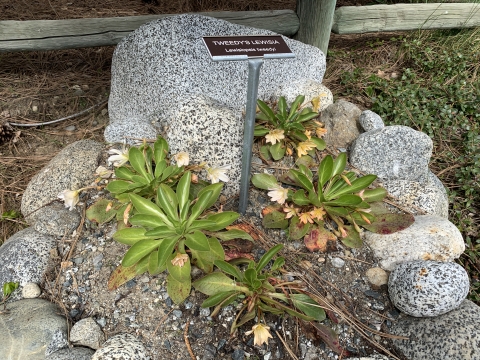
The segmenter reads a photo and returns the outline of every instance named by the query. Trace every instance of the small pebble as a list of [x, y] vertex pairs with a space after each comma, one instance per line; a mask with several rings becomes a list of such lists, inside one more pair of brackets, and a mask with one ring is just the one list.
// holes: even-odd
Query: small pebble
[[33, 112], [37, 112], [38, 110], [38, 106], [34, 105], [33, 107], [32, 105], [32, 110]]
[[67, 131], [75, 131], [76, 129], [75, 125], [72, 125], [67, 127], [64, 129]]
[[41, 295], [41, 290], [39, 286], [35, 283], [31, 282], [25, 284], [22, 290], [22, 294], [23, 298], [29, 299], [30, 298], [36, 298]]
[[384, 285], [388, 283], [388, 273], [384, 270], [378, 267], [374, 267], [367, 270], [365, 274], [369, 283], [372, 285], [372, 288], [377, 289]]
[[332, 265], [337, 268], [341, 268], [345, 266], [345, 261], [343, 259], [336, 257], [335, 257], [331, 259], [331, 261]]
[[200, 316], [202, 317], [206, 317], [210, 315], [210, 309], [208, 308], [201, 308], [200, 311]]
[[173, 313], [174, 316], [178, 318], [180, 318], [182, 315], [182, 311], [180, 310], [174, 310]]
[[241, 349], [235, 349], [233, 353], [232, 354], [232, 360], [243, 360], [245, 357], [245, 351]]

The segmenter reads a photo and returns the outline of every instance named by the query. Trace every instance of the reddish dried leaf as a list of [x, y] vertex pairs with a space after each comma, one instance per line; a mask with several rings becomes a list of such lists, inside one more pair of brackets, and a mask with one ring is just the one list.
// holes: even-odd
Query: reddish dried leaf
[[253, 242], [243, 239], [232, 239], [234, 240], [223, 241], [221, 244], [225, 247], [242, 252], [247, 253], [251, 252], [251, 251], [253, 247]]
[[324, 325], [313, 322], [311, 322], [316, 331], [317, 336], [323, 340], [329, 348], [338, 354], [347, 357], [351, 356], [351, 353], [347, 350], [342, 348], [339, 342], [338, 334], [336, 334], [334, 330]]
[[372, 224], [360, 225], [363, 227], [372, 232], [382, 234], [391, 234], [403, 230], [407, 228], [414, 223], [414, 216], [410, 214], [399, 214], [391, 213], [380, 203], [371, 203], [371, 214], [375, 216], [375, 220]]
[[264, 208], [263, 208], [261, 212], [263, 217], [264, 217], [269, 214], [276, 211], [280, 211], [280, 207], [281, 208], [278, 204], [274, 205], [270, 205]]
[[241, 252], [233, 249], [228, 249], [230, 250], [225, 250], [225, 261], [229, 262], [228, 261], [239, 258], [246, 258], [252, 260], [254, 260], [253, 254]]
[[115, 290], [125, 283], [134, 278], [137, 274], [136, 269], [136, 265], [128, 267], [124, 267], [120, 264], [112, 273], [108, 281], [107, 287], [109, 291]]
[[322, 227], [315, 227], [304, 237], [304, 241], [306, 248], [312, 252], [317, 251], [323, 252], [327, 252], [328, 250], [332, 250], [332, 248], [336, 248], [336, 236], [326, 229]]
[[239, 224], [228, 226], [226, 228], [227, 230], [234, 229], [242, 230], [249, 234], [253, 239], [254, 241], [258, 241], [260, 237], [264, 235], [262, 231], [261, 231], [257, 228], [247, 223], [239, 223]]

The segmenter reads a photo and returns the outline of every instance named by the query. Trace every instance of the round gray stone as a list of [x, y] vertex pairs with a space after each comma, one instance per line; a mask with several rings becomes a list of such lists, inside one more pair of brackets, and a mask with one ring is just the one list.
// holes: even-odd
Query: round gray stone
[[59, 308], [54, 304], [42, 299], [26, 299], [7, 304], [8, 314], [0, 316], [0, 346], [2, 359], [21, 360], [43, 360], [51, 354], [59, 350], [68, 346], [67, 337], [67, 323], [66, 319], [58, 315], [60, 312]]
[[56, 243], [55, 239], [48, 235], [41, 234], [30, 227], [18, 232], [11, 236], [0, 248], [0, 285], [10, 281], [19, 282], [22, 286], [29, 282], [40, 283], [44, 279], [44, 275], [47, 267], [51, 249], [55, 247]]
[[432, 317], [444, 314], [454, 309], [460, 305], [468, 294], [470, 284], [468, 275], [464, 268], [456, 263], [450, 262], [418, 261], [411, 261], [397, 265], [390, 275], [388, 285], [389, 294], [393, 304], [400, 310], [406, 314], [417, 317]]
[[89, 317], [81, 320], [74, 324], [70, 332], [70, 340], [73, 344], [78, 345], [85, 346], [97, 350], [105, 340], [105, 336], [102, 331], [100, 327], [97, 323], [93, 318]]
[[437, 360], [441, 359], [456, 360], [471, 360], [480, 359], [480, 348], [479, 344], [480, 334], [480, 307], [466, 299], [459, 307], [441, 316], [425, 318], [419, 318], [403, 315], [395, 322], [390, 330], [393, 335], [404, 336], [408, 338], [406, 340], [392, 339], [393, 344], [407, 359], [414, 360]]
[[81, 216], [78, 211], [74, 210], [71, 211], [63, 205], [59, 203], [58, 203], [40, 208], [36, 213], [36, 220], [33, 226], [35, 230], [41, 233], [56, 236], [64, 236], [72, 233], [78, 226], [81, 220]]
[[21, 210], [26, 220], [30, 224], [34, 224], [39, 216], [38, 209], [50, 203], [54, 200], [58, 199], [58, 194], [65, 190], [76, 190], [86, 186], [93, 181], [93, 174], [98, 166], [100, 155], [104, 149], [104, 145], [92, 140], [81, 140], [67, 146], [63, 149], [38, 173], [31, 179], [22, 197]]
[[382, 119], [379, 115], [374, 112], [370, 110], [366, 110], [361, 113], [361, 114], [359, 118], [359, 122], [362, 127], [365, 131], [366, 132], [378, 129], [380, 129], [385, 127], [384, 123]]
[[358, 119], [362, 111], [354, 104], [344, 100], [339, 100], [329, 106], [321, 113], [320, 120], [324, 125], [327, 131], [324, 137], [324, 139], [327, 145], [337, 148], [348, 148], [353, 141], [360, 135], [360, 126], [358, 122]]
[[134, 336], [127, 333], [118, 334], [110, 338], [103, 344], [101, 348], [97, 350], [91, 360], [112, 360], [116, 359], [143, 360], [147, 359], [146, 349], [142, 343]]

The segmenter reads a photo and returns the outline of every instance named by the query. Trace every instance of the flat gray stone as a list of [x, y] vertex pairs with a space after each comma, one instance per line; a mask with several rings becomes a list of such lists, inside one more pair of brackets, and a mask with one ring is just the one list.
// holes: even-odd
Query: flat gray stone
[[108, 339], [93, 355], [92, 360], [118, 360], [122, 359], [137, 360], [143, 360], [147, 359], [146, 349], [142, 343], [134, 336], [127, 333], [118, 334]]
[[71, 348], [66, 348], [55, 352], [47, 357], [46, 360], [91, 360], [93, 355], [95, 351], [91, 349], [83, 347], [75, 347]]
[[385, 127], [383, 120], [380, 116], [374, 112], [370, 110], [366, 110], [361, 113], [361, 114], [359, 118], [359, 122], [361, 126], [364, 130], [366, 132], [374, 130], [381, 129]]
[[51, 354], [59, 350], [68, 346], [67, 337], [67, 323], [66, 319], [58, 315], [62, 311], [54, 304], [42, 299], [26, 299], [7, 304], [8, 314], [0, 316], [0, 348], [2, 352], [2, 359], [17, 360], [43, 360]]
[[[153, 125], [159, 131], [177, 120], [172, 117], [180, 102], [184, 102], [195, 95], [203, 95], [213, 99], [241, 113], [246, 103], [248, 68], [247, 61], [212, 61], [202, 40], [202, 36], [243, 35], [275, 35], [271, 31], [248, 27], [209, 17], [193, 14], [183, 14], [153, 21], [142, 26], [128, 35], [117, 45], [112, 61], [112, 75], [109, 108], [110, 123], [105, 132], [105, 139], [110, 142], [121, 142], [125, 136], [142, 137], [145, 133], [146, 125], [142, 125], [141, 134], [137, 132], [135, 124], [139, 123]], [[270, 99], [282, 85], [292, 83], [299, 79], [308, 79], [321, 83], [326, 67], [325, 55], [317, 48], [286, 37], [282, 37], [296, 56], [294, 59], [278, 59], [266, 60], [261, 68], [258, 97], [265, 100]], [[116, 128], [116, 123], [120, 123], [122, 127]], [[128, 120], [132, 126], [127, 128]]]
[[363, 172], [376, 175], [380, 178], [386, 180], [408, 180], [426, 183], [429, 173], [428, 164], [432, 154], [433, 143], [428, 135], [405, 126], [394, 125], [386, 127], [361, 134], [352, 144], [350, 155], [350, 164]]
[[404, 356], [410, 360], [437, 360], [441, 359], [450, 360], [475, 360], [480, 359], [480, 329], [478, 325], [480, 322], [480, 308], [469, 300], [465, 300], [458, 308], [443, 315], [431, 318], [419, 318], [403, 315], [394, 323], [391, 329], [391, 333], [395, 335], [404, 336], [408, 337], [408, 340], [399, 340], [391, 339], [394, 345]]
[[175, 115], [177, 121], [173, 122], [166, 131], [165, 137], [168, 142], [172, 154], [184, 151], [189, 152], [190, 164], [197, 164], [206, 161], [211, 168], [229, 164], [232, 168], [225, 173], [231, 180], [224, 185], [223, 193], [227, 196], [238, 195], [240, 186], [243, 138], [243, 124], [240, 114], [207, 97], [196, 95], [177, 104], [178, 110]]
[[401, 231], [389, 235], [378, 234], [367, 231], [364, 234], [365, 243], [373, 250], [375, 257], [379, 259], [379, 264], [381, 268], [390, 271], [394, 269], [395, 265], [406, 261], [419, 260], [452, 261], [460, 256], [465, 249], [465, 244], [462, 236], [457, 227], [445, 218], [434, 215], [417, 215], [412, 225]]
[[19, 282], [22, 286], [29, 282], [40, 283], [43, 281], [50, 255], [50, 250], [56, 246], [56, 242], [54, 238], [48, 235], [41, 234], [30, 227], [18, 232], [11, 236], [0, 248], [0, 285], [10, 281], [15, 282]]
[[40, 208], [35, 214], [36, 216], [36, 220], [33, 226], [35, 230], [41, 233], [56, 236], [63, 236], [67, 234], [71, 234], [79, 225], [81, 220], [81, 216], [79, 212], [75, 210], [71, 211], [62, 204], [60, 202]]
[[[100, 155], [105, 148], [102, 144], [92, 140], [81, 140], [67, 146], [61, 151], [38, 173], [32, 178], [25, 191], [22, 198], [21, 210], [26, 220], [30, 224], [34, 224], [39, 217], [37, 210], [54, 200], [58, 199], [58, 194], [65, 190], [76, 190], [86, 186], [94, 180], [93, 174], [98, 166]], [[60, 229], [54, 231], [59, 233], [69, 225], [62, 224]], [[40, 219], [46, 219], [42, 214], [40, 211]]]
[[388, 285], [389, 294], [393, 304], [401, 311], [406, 314], [417, 317], [431, 317], [444, 314], [454, 309], [460, 305], [468, 294], [470, 285], [468, 275], [463, 267], [453, 262], [419, 261], [409, 261], [397, 265], [390, 275]]
[[382, 186], [388, 191], [389, 195], [393, 196], [400, 205], [414, 214], [418, 214], [419, 213], [418, 209], [422, 210], [429, 214], [448, 218], [448, 196], [445, 188], [439, 179], [430, 171], [428, 171], [427, 182], [422, 182], [406, 180], [388, 180], [382, 181]]
[[89, 317], [90, 318], [85, 318], [79, 321], [72, 326], [70, 333], [70, 341], [75, 345], [85, 346], [96, 350], [102, 345], [105, 340], [105, 336], [102, 331], [100, 327], [97, 323], [93, 318]]
[[339, 100], [327, 107], [322, 113], [319, 119], [324, 125], [327, 132], [324, 137], [327, 146], [331, 146], [337, 148], [348, 148], [353, 141], [360, 135], [360, 126], [358, 121], [361, 111], [356, 105], [344, 100]]

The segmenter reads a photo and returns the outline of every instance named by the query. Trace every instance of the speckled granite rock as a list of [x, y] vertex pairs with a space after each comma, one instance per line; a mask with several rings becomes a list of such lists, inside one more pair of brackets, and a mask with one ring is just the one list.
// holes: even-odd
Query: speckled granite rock
[[361, 114], [359, 118], [359, 122], [365, 132], [380, 129], [385, 127], [384, 123], [382, 119], [379, 115], [374, 112], [370, 110], [366, 110], [361, 113]]
[[72, 233], [78, 226], [81, 220], [81, 216], [78, 211], [71, 211], [62, 204], [57, 203], [40, 208], [36, 213], [35, 211], [36, 219], [33, 228], [40, 233], [56, 236], [63, 236]]
[[205, 96], [196, 95], [177, 104], [178, 109], [175, 115], [176, 120], [166, 129], [165, 136], [169, 144], [171, 155], [186, 150], [190, 156], [190, 163], [195, 164], [205, 161], [211, 166], [231, 165], [231, 169], [226, 174], [231, 180], [224, 185], [223, 193], [227, 196], [238, 195], [240, 185], [243, 138], [243, 124], [240, 114]]
[[26, 299], [7, 304], [7, 308], [10, 314], [0, 316], [0, 346], [2, 359], [17, 360], [43, 360], [51, 354], [58, 350], [68, 346], [67, 337], [67, 323], [65, 319], [57, 314], [61, 312], [56, 305], [45, 300], [41, 299]]
[[397, 265], [390, 275], [388, 285], [389, 294], [393, 304], [400, 310], [409, 315], [417, 317], [431, 317], [444, 314], [454, 309], [460, 305], [468, 294], [470, 284], [467, 272], [462, 266], [452, 262], [420, 261], [409, 261]]
[[399, 204], [408, 209], [414, 214], [418, 214], [417, 207], [429, 214], [448, 218], [448, 196], [445, 188], [441, 181], [430, 171], [428, 171], [427, 182], [421, 182], [405, 180], [391, 180], [381, 181], [382, 185], [389, 193], [391, 195], [395, 197]]
[[46, 360], [91, 360], [93, 355], [95, 351], [91, 349], [83, 347], [75, 347], [71, 348], [66, 348], [55, 352], [47, 357]]
[[[45, 216], [41, 216], [42, 212], [34, 211], [56, 199], [59, 193], [66, 189], [75, 190], [85, 186], [94, 180], [93, 175], [98, 165], [100, 153], [105, 149], [102, 144], [92, 140], [81, 140], [67, 146], [54, 157], [40, 172], [35, 175], [29, 183], [22, 197], [21, 211], [29, 224], [34, 224], [40, 218], [45, 220]], [[69, 224], [59, 224], [60, 228], [53, 232], [60, 232], [69, 227]], [[51, 228], [53, 224], [43, 226], [46, 229]]]
[[347, 360], [389, 360], [393, 359], [393, 358], [383, 355], [375, 353], [365, 357], [351, 357], [344, 359]]
[[121, 334], [118, 334], [110, 338], [103, 344], [101, 348], [96, 351], [91, 360], [119, 360], [123, 359], [136, 360], [147, 360], [146, 349], [142, 343], [132, 335], [125, 333]]
[[97, 350], [105, 340], [105, 336], [102, 331], [100, 327], [97, 323], [93, 318], [89, 317], [90, 318], [85, 318], [79, 321], [72, 326], [70, 333], [70, 342], [76, 345], [85, 346]]
[[22, 285], [30, 282], [39, 283], [43, 281], [50, 254], [50, 250], [56, 246], [56, 242], [53, 237], [36, 232], [33, 228], [29, 227], [18, 232], [11, 236], [0, 248], [0, 284], [11, 281], [18, 282]]
[[339, 100], [327, 107], [322, 113], [319, 119], [324, 125], [327, 130], [324, 139], [327, 145], [338, 148], [348, 148], [353, 141], [360, 135], [360, 126], [358, 122], [358, 119], [362, 111], [354, 104], [344, 100]]
[[425, 134], [405, 126], [394, 125], [386, 127], [361, 134], [353, 143], [351, 147], [350, 162], [356, 168], [366, 173], [376, 174], [379, 178], [386, 180], [408, 180], [421, 182], [423, 183], [427, 181], [429, 172], [428, 165], [432, 152], [433, 144], [431, 139]]
[[374, 252], [375, 257], [379, 259], [379, 264], [383, 269], [391, 271], [397, 263], [414, 260], [452, 261], [460, 256], [465, 249], [463, 238], [456, 226], [446, 219], [435, 215], [420, 215], [415, 217], [415, 222], [408, 228], [392, 234], [387, 235], [377, 234], [365, 230], [364, 236], [365, 242], [371, 247]]
[[276, 99], [282, 96], [284, 96], [289, 106], [295, 99], [299, 95], [304, 95], [305, 97], [304, 104], [313, 108], [311, 101], [317, 97], [319, 101], [319, 107], [314, 110], [320, 113], [333, 103], [333, 94], [328, 88], [319, 82], [307, 79], [300, 79], [284, 85], [279, 88], [276, 93]]
[[393, 325], [391, 329], [391, 334], [409, 337], [409, 340], [392, 340], [394, 346], [410, 360], [475, 360], [480, 359], [480, 312], [480, 308], [469, 300], [465, 300], [458, 308], [438, 317], [428, 318], [418, 318], [402, 315]]
[[[110, 125], [106, 128], [105, 137], [108, 142], [120, 142], [125, 135], [140, 137], [135, 125], [128, 128], [127, 123], [135, 118], [137, 122], [154, 125], [158, 130], [175, 121], [172, 117], [180, 102], [188, 100], [191, 96], [200, 94], [214, 99], [241, 112], [245, 106], [248, 70], [247, 61], [212, 61], [202, 40], [202, 36], [243, 35], [267, 35], [276, 34], [271, 31], [248, 27], [209, 17], [193, 14], [183, 14], [162, 19], [145, 24], [127, 36], [117, 45], [112, 61], [112, 77], [109, 104]], [[321, 83], [326, 67], [325, 56], [318, 48], [284, 37], [285, 41], [296, 56], [294, 59], [277, 59], [265, 61], [261, 69], [258, 98], [269, 99], [281, 85], [290, 83], [298, 79], [310, 79]], [[121, 123], [120, 127], [116, 127], [115, 123]]]

